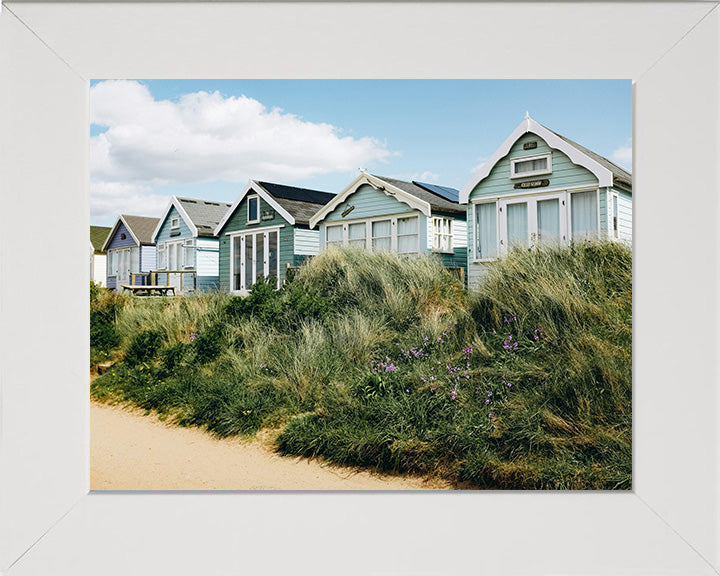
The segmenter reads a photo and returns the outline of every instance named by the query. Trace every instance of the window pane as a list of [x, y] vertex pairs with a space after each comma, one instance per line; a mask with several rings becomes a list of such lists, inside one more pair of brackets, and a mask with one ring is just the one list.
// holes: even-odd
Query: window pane
[[349, 244], [352, 245], [363, 247], [366, 245], [366, 226], [365, 222], [349, 224], [348, 227]]
[[571, 227], [573, 240], [597, 236], [597, 198], [595, 190], [587, 192], [575, 193], [571, 195]]
[[338, 225], [332, 226], [326, 226], [326, 241], [328, 244], [335, 243], [342, 243], [342, 226]]
[[508, 244], [511, 249], [517, 247], [528, 247], [528, 210], [527, 203], [521, 203], [507, 204], [507, 218]]
[[614, 195], [612, 196], [613, 204], [613, 234], [616, 239], [618, 236], [618, 197]]
[[278, 276], [278, 231], [271, 231], [269, 234], [269, 276], [277, 278]]
[[397, 223], [398, 231], [398, 235], [409, 234], [417, 234], [418, 230], [418, 217], [411, 217], [409, 218], [398, 218]]
[[232, 290], [241, 290], [242, 267], [241, 266], [242, 262], [241, 258], [242, 250], [241, 236], [232, 238], [233, 250], [233, 281]]
[[560, 222], [559, 199], [553, 199], [537, 201], [538, 241], [542, 243], [557, 243], [560, 239]]
[[256, 270], [255, 281], [265, 277], [264, 247], [264, 234], [260, 233], [255, 235], [255, 262]]
[[254, 221], [258, 219], [258, 197], [248, 199], [248, 221]]
[[382, 221], [378, 221], [372, 222], [372, 248], [376, 250], [390, 250], [392, 246], [391, 239], [391, 220], [384, 220]]
[[248, 289], [253, 283], [253, 243], [253, 235], [247, 235], [245, 238], [244, 265], [244, 288]]
[[496, 202], [476, 204], [475, 242], [476, 246], [476, 258], [479, 259], [497, 258], [497, 233]]
[[548, 166], [548, 158], [546, 157], [536, 159], [523, 161], [515, 162], [515, 173], [518, 174], [526, 172], [531, 172], [543, 170], [546, 170]]
[[413, 235], [408, 235], [398, 236], [398, 253], [417, 253], [418, 249], [418, 238], [417, 234]]

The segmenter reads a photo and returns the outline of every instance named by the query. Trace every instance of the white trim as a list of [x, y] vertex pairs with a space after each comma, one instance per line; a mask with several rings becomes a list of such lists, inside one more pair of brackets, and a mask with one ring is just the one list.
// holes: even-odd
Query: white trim
[[[431, 237], [429, 243], [431, 252], [439, 254], [454, 254], [455, 243], [454, 240], [454, 227], [455, 219], [451, 217], [447, 216], [434, 215], [427, 219], [431, 222], [429, 233], [430, 232]], [[434, 246], [435, 232], [435, 219], [440, 220], [444, 220], [448, 222], [448, 234], [439, 233], [442, 236], [449, 236], [450, 242], [450, 250], [443, 250]]]
[[[241, 265], [246, 266], [245, 258], [247, 237], [253, 235], [262, 234], [264, 238], [263, 245], [263, 256], [264, 260], [263, 264], [267, 263], [268, 275], [270, 271], [269, 264], [269, 237], [272, 232], [277, 232], [277, 244], [276, 248], [277, 252], [276, 261], [276, 288], [280, 288], [280, 244], [281, 240], [280, 235], [280, 230], [284, 225], [250, 229], [226, 234], [230, 237], [229, 280], [229, 292], [236, 294], [244, 294], [248, 292], [247, 287], [238, 289], [234, 289], [234, 262], [235, 242], [240, 239], [241, 245]], [[252, 262], [252, 277], [255, 281], [257, 277], [256, 245], [253, 239]], [[240, 286], [244, 285], [246, 276], [244, 268], [241, 273], [240, 282]], [[265, 266], [263, 266], [263, 273], [265, 273]]]
[[[608, 234], [611, 240], [620, 240], [619, 225], [619, 216], [620, 212], [619, 199], [619, 193], [615, 190], [608, 188], [607, 192], [609, 192], [608, 196], [609, 204], [610, 204], [607, 208], [607, 212], [609, 216], [608, 221]], [[614, 208], [616, 206], [618, 213], [616, 218], [614, 214]], [[617, 236], [615, 233], [617, 230]]]
[[[260, 198], [258, 194], [252, 194], [246, 196], [247, 203], [246, 208], [246, 224], [255, 224], [260, 222]], [[250, 219], [250, 210], [251, 202], [253, 199], [257, 200], [256, 209], [256, 219]]]
[[310, 219], [309, 224], [310, 229], [312, 229], [339, 205], [355, 192], [362, 185], [367, 184], [391, 197], [395, 198], [399, 201], [421, 212], [426, 216], [431, 216], [430, 204], [390, 184], [379, 178], [365, 172], [361, 172], [350, 184], [325, 205]]
[[469, 201], [469, 204], [481, 203], [487, 200], [495, 199], [498, 200], [507, 198], [527, 196], [540, 195], [548, 193], [563, 192], [571, 193], [589, 191], [598, 189], [598, 185], [583, 185], [581, 186], [572, 187], [550, 188], [546, 189], [544, 188], [525, 190], [526, 191], [490, 196], [482, 196], [476, 197]]
[[291, 225], [295, 225], [295, 218], [287, 212], [257, 181], [250, 180], [243, 190], [240, 195], [228, 210], [223, 218], [213, 232], [217, 237], [222, 229], [232, 216], [247, 194], [252, 190], [267, 202], [271, 206]]
[[152, 242], [157, 243], [157, 237], [172, 207], [174, 206], [189, 228], [193, 237], [198, 237], [198, 230], [190, 218], [183, 206], [176, 196], [172, 196], [165, 210], [160, 218], [156, 227], [152, 235]]
[[[472, 258], [472, 262], [480, 263], [483, 262], [490, 262], [498, 259], [500, 255], [500, 220], [498, 206], [499, 202], [499, 198], [488, 198], [482, 199], [472, 202], [473, 210], [472, 220], [471, 224], [473, 232]], [[476, 208], [478, 204], [488, 204], [493, 202], [496, 206], [495, 214], [496, 216], [496, 256], [489, 258], [477, 258], [476, 245], [477, 247]]]
[[281, 225], [276, 225], [263, 227], [259, 227], [250, 229], [231, 231], [233, 232], [226, 232], [224, 236], [232, 236], [241, 235], [245, 233], [251, 232], [264, 231], [282, 228], [286, 226], [283, 224], [279, 224]]
[[[552, 173], [552, 150], [551, 152], [529, 156], [525, 156], [515, 157], [510, 159], [510, 179], [518, 179], [535, 176], [550, 174]], [[547, 161], [547, 168], [528, 172], [519, 173], [515, 173], [515, 166], [519, 163], [530, 161], [538, 160], [546, 157]]]
[[569, 157], [574, 164], [584, 167], [594, 174], [598, 180], [598, 187], [613, 186], [613, 176], [612, 172], [546, 128], [527, 116], [491, 157], [462, 189], [459, 195], [459, 204], [467, 204], [472, 190], [483, 180], [487, 177], [497, 162], [506, 156], [517, 140], [526, 133], [531, 132], [542, 138], [551, 148], [559, 150]]
[[[328, 228], [338, 227], [342, 228], [342, 242], [332, 242], [331, 245], [336, 245], [349, 246], [349, 225], [364, 223], [366, 227], [365, 242], [365, 248], [372, 251], [373, 250], [372, 243], [373, 238], [372, 233], [372, 223], [382, 221], [390, 221], [391, 225], [390, 233], [391, 245], [390, 251], [399, 254], [421, 254], [420, 244], [421, 232], [418, 212], [412, 212], [408, 213], [398, 213], [390, 215], [384, 215], [367, 218], [361, 218], [345, 221], [328, 223], [324, 223], [322, 238], [322, 249], [328, 247], [327, 234]], [[416, 252], [398, 252], [397, 247], [397, 220], [405, 218], [416, 218], [418, 222], [417, 235], [418, 240]], [[402, 236], [410, 236], [413, 234], [405, 234]]]
[[170, 219], [170, 224], [171, 230], [178, 229], [180, 229], [180, 218], [179, 216], [175, 216]]
[[140, 241], [137, 238], [131, 228], [124, 219], [123, 215], [119, 215], [117, 220], [111, 231], [108, 235], [102, 248], [103, 251], [107, 251], [107, 247], [114, 236], [118, 228], [121, 221], [128, 231], [129, 231], [137, 246], [141, 245]]

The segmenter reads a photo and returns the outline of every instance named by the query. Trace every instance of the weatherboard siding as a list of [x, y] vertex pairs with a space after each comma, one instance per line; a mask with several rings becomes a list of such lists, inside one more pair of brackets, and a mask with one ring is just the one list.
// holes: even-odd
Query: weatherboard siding
[[[370, 218], [386, 215], [410, 212], [414, 212], [415, 209], [381, 191], [376, 190], [368, 184], [362, 185], [351, 195], [324, 218], [324, 222], [332, 222]], [[344, 218], [341, 214], [351, 207], [355, 207]]]
[[142, 245], [140, 251], [139, 271], [146, 273], [157, 269], [156, 250], [156, 246], [152, 245]]
[[[182, 239], [191, 238], [193, 235], [189, 225], [185, 221], [175, 206], [173, 205], [170, 209], [159, 230], [156, 238], [156, 242], [176, 241]], [[171, 219], [178, 216], [179, 220], [179, 228], [175, 229], [171, 229]]]
[[601, 188], [599, 191], [599, 200], [600, 238], [603, 239], [609, 238], [610, 230], [609, 220], [610, 216], [608, 212], [608, 193], [606, 188]]
[[269, 220], [263, 220], [254, 224], [247, 224], [247, 196], [238, 206], [220, 231], [219, 263], [220, 289], [229, 291], [231, 287], [230, 278], [230, 270], [231, 246], [229, 234], [252, 232], [253, 229], [281, 226], [279, 233], [279, 242], [280, 280], [284, 282], [286, 264], [294, 265], [294, 236], [293, 227], [271, 206], [261, 196], [259, 203], [260, 213], [271, 210], [275, 213], [273, 218]]
[[628, 242], [628, 243], [632, 241], [632, 197], [630, 193], [621, 190], [617, 190], [618, 194], [618, 227], [619, 239]]
[[[122, 221], [121, 221], [110, 242], [107, 247], [108, 249], [132, 247], [137, 245], [132, 235]], [[124, 240], [121, 236], [125, 234], [126, 238]]]
[[195, 258], [197, 274], [199, 279], [202, 277], [217, 277], [219, 273], [219, 241], [215, 240], [215, 248], [196, 247], [195, 252]]
[[320, 248], [320, 235], [317, 229], [312, 230], [296, 227], [294, 231], [294, 239], [295, 255], [309, 256], [318, 255]]
[[[561, 151], [550, 148], [544, 140], [535, 134], [528, 133], [517, 140], [507, 155], [497, 162], [488, 176], [475, 186], [469, 197], [470, 201], [476, 198], [500, 196], [510, 193], [517, 193], [522, 191], [514, 189], [514, 183], [545, 179], [549, 180], [549, 185], [541, 188], [526, 189], [527, 193], [540, 193], [544, 190], [569, 188], [569, 187], [598, 185], [598, 181], [594, 174], [585, 168], [575, 164]], [[510, 160], [518, 157], [539, 155], [552, 151], [552, 173], [510, 180]], [[537, 141], [537, 149], [523, 150], [524, 143]]]

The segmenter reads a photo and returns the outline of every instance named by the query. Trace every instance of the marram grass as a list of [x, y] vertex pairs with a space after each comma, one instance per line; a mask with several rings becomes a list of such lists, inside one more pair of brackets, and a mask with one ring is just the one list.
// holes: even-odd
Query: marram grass
[[252, 434], [265, 427], [275, 428], [280, 453], [323, 457], [330, 461], [391, 471], [434, 475], [488, 489], [631, 489], [631, 390], [632, 292], [630, 248], [614, 243], [585, 243], [569, 247], [516, 252], [492, 265], [482, 286], [469, 292], [433, 257], [407, 258], [358, 250], [329, 249], [303, 266], [293, 281], [279, 292], [260, 282], [246, 299], [219, 294], [179, 298], [94, 300], [94, 313], [102, 313], [105, 300], [113, 308], [100, 325], [116, 334], [118, 364], [93, 381], [92, 394], [99, 399], [129, 402], [173, 416], [180, 424], [201, 426], [218, 435]]

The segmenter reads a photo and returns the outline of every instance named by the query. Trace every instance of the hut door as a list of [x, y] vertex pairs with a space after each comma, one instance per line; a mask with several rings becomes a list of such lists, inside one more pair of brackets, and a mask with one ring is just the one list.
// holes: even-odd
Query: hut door
[[[183, 261], [183, 248], [182, 250], [183, 241], [178, 242], [168, 243], [167, 249], [168, 251], [168, 271], [178, 271], [182, 269]], [[172, 273], [168, 273], [168, 277], [167, 281], [168, 285], [174, 286], [176, 293], [179, 293], [181, 288], [181, 274], [177, 272]]]
[[[233, 240], [234, 250], [236, 251], [234, 255], [234, 289], [247, 290], [260, 279], [271, 277], [279, 278], [279, 232], [275, 230], [266, 231], [246, 234]], [[239, 287], [237, 280], [240, 280]]]

